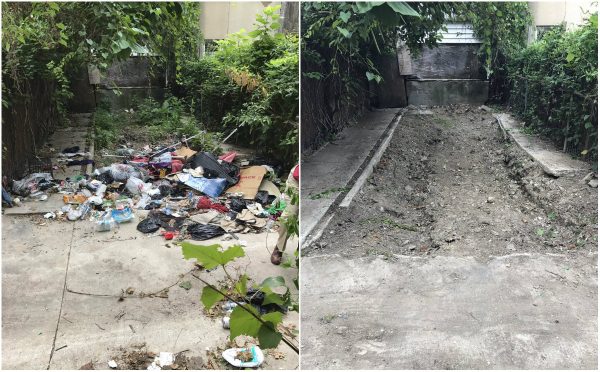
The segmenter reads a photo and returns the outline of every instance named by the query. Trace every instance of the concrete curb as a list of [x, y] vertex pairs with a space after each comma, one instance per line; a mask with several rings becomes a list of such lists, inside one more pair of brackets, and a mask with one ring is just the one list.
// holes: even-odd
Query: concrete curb
[[[397, 126], [405, 111], [404, 109], [400, 109], [378, 139], [362, 164], [351, 178], [346, 187], [352, 186], [351, 190], [346, 193], [341, 193], [334, 199], [321, 219], [315, 225], [311, 230], [307, 232], [301, 243], [301, 247], [308, 247], [316, 240], [320, 238], [324, 231], [335, 214], [334, 209], [346, 200], [348, 194], [354, 193], [348, 202], [348, 205], [352, 199], [373, 171], [373, 166], [377, 164], [386, 149]], [[369, 174], [364, 176], [365, 172]], [[376, 156], [377, 160], [373, 161]], [[359, 181], [360, 185], [357, 187]]]
[[582, 172], [589, 172], [590, 168], [589, 164], [579, 160], [572, 159], [569, 155], [554, 149], [542, 140], [536, 137], [529, 137], [521, 133], [518, 129], [515, 121], [510, 114], [504, 113], [497, 113], [493, 115], [496, 120], [505, 140], [511, 141], [515, 143], [530, 157], [539, 165], [544, 172], [554, 177], [569, 176], [576, 175]]
[[344, 208], [348, 208], [353, 199], [363, 186], [364, 184], [371, 175], [375, 167], [379, 162], [383, 154], [389, 145], [392, 137], [402, 117], [403, 113], [399, 113], [392, 121], [390, 128], [384, 134], [385, 138], [358, 179], [352, 188], [347, 194], [339, 206]]

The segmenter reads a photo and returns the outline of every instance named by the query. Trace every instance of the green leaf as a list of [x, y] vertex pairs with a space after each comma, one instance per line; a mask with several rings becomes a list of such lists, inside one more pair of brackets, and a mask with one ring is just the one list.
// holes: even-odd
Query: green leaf
[[575, 55], [571, 52], [569, 52], [566, 57], [566, 61], [568, 62], [572, 62], [575, 58]]
[[179, 284], [179, 288], [180, 287], [184, 289], [187, 290], [191, 289], [192, 285], [190, 281], [184, 281], [186, 282], [182, 282]]
[[257, 337], [262, 324], [260, 321], [255, 318], [252, 314], [259, 315], [252, 306], [246, 305], [247, 307], [236, 306], [230, 316], [230, 338], [231, 340], [240, 335], [247, 335], [253, 337]]
[[18, 41], [19, 41], [24, 44], [25, 43], [25, 39], [23, 35], [19, 34], [17, 37]]
[[536, 235], [541, 236], [543, 236], [545, 232], [546, 231], [542, 228], [540, 228], [536, 230]]
[[278, 30], [281, 26], [281, 24], [277, 22], [273, 22], [270, 27], [273, 30]]
[[248, 276], [245, 274], [243, 274], [238, 281], [235, 286], [236, 290], [240, 295], [245, 296], [246, 296], [247, 292], [247, 286]]
[[192, 243], [182, 242], [182, 252], [185, 259], [195, 258], [204, 268], [211, 269], [220, 265], [224, 265], [230, 261], [238, 257], [242, 257], [245, 255], [244, 251], [240, 245], [235, 245], [222, 252], [218, 249], [222, 247], [218, 244], [216, 244], [207, 246], [191, 244]]
[[269, 277], [264, 280], [263, 281], [260, 286], [262, 288], [270, 288], [270, 289], [279, 287], [284, 286], [285, 286], [285, 280], [282, 276], [278, 276], [276, 277]]
[[263, 31], [258, 29], [256, 30], [255, 30], [248, 32], [248, 35], [253, 38], [260, 36], [263, 32]]
[[384, 3], [385, 2], [355, 2], [354, 5], [357, 13], [362, 14], [363, 14], [369, 11], [374, 7], [378, 6]]
[[408, 16], [413, 16], [420, 17], [420, 14], [415, 11], [408, 3], [404, 2], [386, 2], [387, 5], [391, 8], [397, 13]]
[[282, 338], [282, 334], [278, 332], [273, 330], [269, 327], [262, 324], [258, 331], [257, 338], [258, 338], [260, 347], [264, 349], [276, 348], [280, 342]]
[[59, 42], [60, 44], [66, 46], [64, 47], [68, 47], [68, 44], [66, 40], [64, 39], [63, 39], [59, 40]]
[[221, 301], [224, 297], [223, 295], [215, 290], [211, 287], [206, 285], [203, 289], [201, 297], [201, 301], [207, 310], [213, 307], [217, 302]]
[[66, 27], [63, 23], [57, 23], [56, 25], [60, 30], [64, 30]]
[[350, 18], [352, 13], [351, 12], [343, 11], [344, 12], [340, 12], [339, 16], [341, 20], [345, 23], [347, 23], [349, 19]]
[[279, 305], [283, 305], [285, 302], [281, 297], [279, 294], [272, 292], [271, 293], [265, 294], [264, 299], [262, 305], [275, 304]]
[[351, 38], [352, 34], [353, 33], [344, 28], [342, 28], [338, 26], [337, 28], [340, 33], [345, 37], [347, 38]]

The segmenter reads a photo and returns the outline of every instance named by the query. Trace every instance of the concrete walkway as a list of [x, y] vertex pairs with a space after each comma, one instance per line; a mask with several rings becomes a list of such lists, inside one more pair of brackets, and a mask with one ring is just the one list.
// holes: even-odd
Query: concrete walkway
[[494, 114], [506, 138], [511, 137], [517, 144], [521, 148], [532, 158], [539, 163], [543, 170], [548, 174], [556, 177], [583, 172], [589, 172], [591, 169], [590, 165], [582, 161], [571, 158], [568, 154], [558, 151], [555, 145], [536, 136], [528, 135], [522, 131], [523, 125], [515, 120], [511, 115], [504, 113]]
[[[199, 300], [203, 285], [189, 273], [195, 266], [193, 262], [184, 260], [178, 246], [167, 247], [161, 236], [146, 236], [136, 230], [137, 222], [122, 225], [116, 232], [93, 232], [94, 223], [88, 221], [68, 222], [45, 220], [37, 216], [2, 216], [2, 369], [77, 369], [92, 360], [96, 369], [108, 369], [107, 362], [137, 344], [146, 343], [148, 350], [176, 352], [187, 350], [185, 356], [206, 358], [206, 349], [226, 345], [229, 332], [222, 328], [220, 318], [207, 317]], [[247, 241], [246, 257], [236, 260], [233, 267], [246, 272], [254, 280], [259, 281], [268, 276], [283, 276], [293, 290], [294, 270], [273, 266], [264, 244], [275, 245], [277, 234], [241, 234], [239, 238]], [[277, 350], [285, 354], [282, 360], [268, 355], [264, 369], [295, 369], [299, 359], [291, 349], [282, 343]], [[217, 270], [210, 273], [200, 272], [196, 274], [214, 283], [223, 277]], [[298, 325], [298, 314], [291, 312], [283, 318], [286, 325]], [[235, 243], [217, 238], [195, 244], [221, 244], [226, 247]], [[130, 287], [134, 292], [129, 298], [119, 301], [119, 296]], [[191, 281], [192, 287], [189, 291], [178, 286], [182, 281]], [[155, 294], [165, 290], [167, 295], [149, 297], [140, 294]]]
[[301, 210], [302, 227], [301, 232], [301, 240], [303, 245], [309, 244], [318, 233], [317, 226], [321, 225], [331, 208], [341, 201], [342, 196], [353, 186], [354, 181], [376, 151], [388, 132], [395, 117], [399, 113], [399, 109], [382, 109], [369, 112], [362, 117], [358, 123], [345, 129], [336, 140], [329, 143], [309, 157], [302, 159]]

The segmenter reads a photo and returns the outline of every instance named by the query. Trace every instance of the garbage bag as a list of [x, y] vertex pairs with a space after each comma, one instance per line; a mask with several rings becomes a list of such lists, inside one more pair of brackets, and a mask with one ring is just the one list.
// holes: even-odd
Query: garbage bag
[[132, 221], [134, 217], [133, 213], [129, 207], [128, 207], [121, 210], [112, 210], [112, 217], [116, 223], [122, 223]]
[[246, 209], [246, 201], [241, 198], [237, 198], [237, 197], [231, 199], [229, 208], [234, 211], [239, 213], [240, 212], [245, 209]]
[[146, 218], [138, 223], [137, 228], [137, 230], [143, 233], [151, 233], [155, 232], [161, 227], [160, 224], [160, 219], [150, 218]]
[[288, 309], [287, 308], [274, 303], [263, 305], [265, 297], [265, 293], [259, 290], [251, 288], [247, 292], [245, 300], [252, 305], [258, 310], [261, 315], [272, 312], [276, 311], [284, 313], [287, 313]]
[[192, 168], [196, 168], [200, 166], [204, 169], [204, 176], [207, 178], [222, 178], [226, 180], [229, 187], [239, 182], [239, 176], [240, 170], [236, 165], [225, 162], [219, 163], [217, 158], [213, 154], [206, 152], [197, 152], [191, 159]]
[[267, 191], [258, 191], [256, 195], [254, 200], [264, 206], [267, 205], [268, 205], [269, 195]]
[[141, 178], [143, 177], [140, 171], [134, 167], [128, 164], [112, 164], [110, 167], [110, 174], [112, 178], [116, 181], [121, 182], [125, 181], [131, 177]]
[[189, 174], [179, 174], [178, 176], [180, 181], [186, 185], [211, 197], [217, 197], [221, 195], [227, 186], [227, 181], [222, 178], [216, 178], [212, 179], [201, 177], [194, 177]]
[[190, 224], [187, 229], [188, 233], [190, 233], [192, 239], [197, 240], [205, 240], [224, 235], [226, 232], [222, 227], [215, 225], [206, 224], [206, 225], [197, 223], [193, 224]]
[[39, 190], [39, 184], [44, 182], [49, 182], [53, 179], [50, 173], [34, 173], [18, 181], [13, 181], [12, 191], [16, 194], [22, 196], [28, 196], [31, 192]]
[[166, 197], [170, 195], [171, 195], [172, 189], [171, 185], [163, 184], [158, 187], [161, 196]]

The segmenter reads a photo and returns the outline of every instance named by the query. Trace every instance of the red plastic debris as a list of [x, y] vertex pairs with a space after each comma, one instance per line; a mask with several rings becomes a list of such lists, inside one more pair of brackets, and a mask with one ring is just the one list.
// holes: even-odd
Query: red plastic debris
[[229, 163], [232, 163], [235, 158], [237, 155], [238, 154], [234, 151], [231, 151], [227, 153], [220, 156], [219, 155], [219, 159]]

